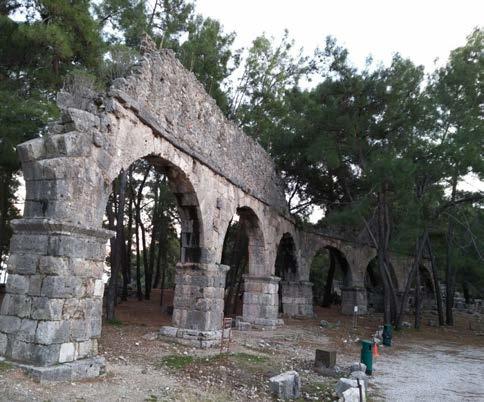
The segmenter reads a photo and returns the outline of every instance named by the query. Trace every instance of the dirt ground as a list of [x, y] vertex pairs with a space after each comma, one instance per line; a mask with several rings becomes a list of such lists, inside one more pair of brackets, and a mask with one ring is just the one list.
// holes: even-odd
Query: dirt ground
[[[302, 384], [302, 400], [336, 401], [333, 391], [336, 379], [319, 375], [313, 369], [315, 348], [337, 350], [337, 366], [347, 368], [351, 362], [359, 360], [360, 348], [359, 340], [371, 337], [381, 323], [381, 316], [359, 317], [356, 330], [352, 328], [352, 319], [338, 313], [338, 309], [316, 309], [317, 320], [285, 320], [285, 326], [275, 331], [233, 331], [233, 340], [229, 353], [220, 354], [219, 349], [201, 350], [179, 345], [166, 339], [156, 339], [156, 333], [161, 325], [170, 323], [170, 317], [160, 313], [159, 296], [155, 294], [151, 302], [131, 300], [118, 306], [117, 315], [119, 322], [105, 323], [100, 344], [100, 353], [107, 360], [107, 373], [100, 378], [86, 381], [41, 385], [32, 381], [19, 370], [5, 363], [0, 363], [0, 401], [268, 401], [272, 401], [267, 382], [271, 376], [293, 369], [300, 373]], [[472, 316], [458, 315], [457, 328], [439, 328], [427, 325], [430, 321], [436, 321], [436, 317], [431, 315], [425, 318], [423, 328], [418, 331], [410, 329], [394, 332], [394, 346], [380, 350], [380, 355], [374, 363], [374, 374], [371, 380], [369, 400], [409, 401], [420, 400], [484, 400], [484, 387], [481, 383], [484, 352], [484, 338], [480, 323]], [[322, 318], [331, 324], [329, 328], [323, 328], [318, 324]], [[432, 386], [440, 392], [432, 393]]]

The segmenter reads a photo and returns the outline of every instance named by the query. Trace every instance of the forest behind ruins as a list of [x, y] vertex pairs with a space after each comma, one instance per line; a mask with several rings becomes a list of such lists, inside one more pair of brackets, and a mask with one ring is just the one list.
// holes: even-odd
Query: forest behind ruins
[[[22, 181], [16, 145], [44, 134], [45, 127], [61, 116], [56, 104], [56, 92], [87, 88], [102, 94], [114, 79], [127, 75], [140, 58], [139, 47], [144, 34], [149, 34], [159, 48], [171, 48], [186, 68], [192, 71], [225, 114], [266, 149], [284, 181], [289, 210], [300, 226], [347, 236], [359, 235], [379, 252], [375, 267], [382, 280], [385, 322], [401, 323], [404, 300], [412, 286], [420, 290], [419, 264], [423, 257], [430, 261], [434, 283], [442, 283], [436, 289], [440, 325], [453, 325], [454, 294], [461, 291], [467, 303], [474, 298], [484, 298], [484, 194], [479, 186], [484, 178], [484, 84], [484, 28], [476, 27], [449, 56], [447, 63], [431, 72], [396, 53], [389, 65], [376, 64], [369, 56], [363, 69], [351, 64], [348, 52], [334, 37], [321, 38], [321, 46], [310, 53], [299, 48], [286, 30], [279, 39], [260, 34], [246, 50], [234, 48], [235, 33], [224, 32], [223, 22], [197, 15], [193, 3], [185, 0], [118, 0], [69, 2], [62, 0], [3, 0], [0, 4], [0, 265], [5, 267], [11, 233], [9, 222], [22, 214], [18, 196]], [[110, 243], [111, 279], [108, 286], [107, 319], [116, 320], [116, 305], [134, 294], [139, 300], [150, 299], [152, 288], [165, 289], [173, 288], [175, 267], [179, 259], [179, 219], [176, 201], [164, 174], [139, 160], [115, 180], [105, 214], [105, 227], [117, 233]], [[248, 260], [246, 235], [239, 221], [234, 218], [225, 240], [222, 262], [231, 267], [227, 275], [226, 314], [236, 313], [242, 278]], [[334, 275], [339, 256], [333, 252], [315, 259], [312, 267], [318, 304], [328, 303], [328, 294], [320, 275]], [[414, 261], [403, 297], [397, 295], [389, 256], [390, 252], [413, 256]], [[419, 295], [416, 291], [416, 327], [419, 323]], [[312, 224], [316, 215], [325, 215]]]

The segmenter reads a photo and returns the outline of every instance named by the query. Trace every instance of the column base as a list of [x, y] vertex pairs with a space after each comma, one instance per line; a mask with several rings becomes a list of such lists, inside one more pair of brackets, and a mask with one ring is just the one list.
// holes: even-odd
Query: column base
[[307, 281], [296, 281], [294, 282], [281, 282], [283, 313], [288, 316], [294, 318], [310, 318], [314, 317], [313, 306], [313, 302], [312, 283]]
[[11, 365], [21, 368], [30, 377], [37, 382], [43, 383], [69, 381], [77, 381], [86, 379], [95, 378], [106, 373], [105, 360], [103, 357], [91, 357], [93, 358], [82, 359], [67, 363], [43, 367], [8, 361]]
[[362, 287], [353, 287], [349, 288], [341, 288], [342, 295], [342, 299], [341, 310], [342, 314], [349, 315], [354, 315], [354, 307], [357, 306], [358, 308], [357, 315], [362, 315], [367, 314], [367, 295], [366, 288]]
[[278, 285], [280, 278], [272, 276], [264, 277], [257, 277], [246, 275], [244, 277], [244, 290], [243, 321], [251, 324], [254, 329], [265, 329], [270, 330], [278, 328], [284, 324], [283, 320], [278, 317], [279, 312]]
[[222, 330], [201, 331], [197, 330], [179, 328], [171, 326], [162, 326], [159, 331], [159, 336], [163, 338], [168, 338], [180, 344], [204, 349], [212, 347], [219, 347], [221, 342]]

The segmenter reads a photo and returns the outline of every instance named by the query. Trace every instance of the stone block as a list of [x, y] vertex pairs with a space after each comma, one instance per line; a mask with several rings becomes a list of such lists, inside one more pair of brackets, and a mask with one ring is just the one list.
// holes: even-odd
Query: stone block
[[81, 279], [76, 277], [62, 276], [46, 276], [44, 279], [42, 284], [41, 295], [46, 297], [53, 298], [65, 298], [78, 297], [82, 296], [84, 289]]
[[26, 294], [29, 289], [29, 276], [13, 274], [9, 274], [7, 279], [6, 288], [6, 293], [19, 294]]
[[74, 343], [63, 343], [60, 348], [59, 357], [59, 363], [63, 363], [70, 362], [74, 360], [75, 360], [76, 348]]
[[8, 261], [8, 272], [12, 274], [20, 274], [22, 275], [35, 274], [36, 272], [39, 259], [39, 256], [34, 254], [10, 254]]
[[85, 341], [89, 340], [92, 334], [91, 331], [91, 325], [92, 321], [89, 319], [81, 319], [79, 320], [74, 320], [70, 321], [70, 339], [77, 342], [81, 341]]
[[80, 300], [76, 298], [70, 299], [65, 299], [62, 310], [62, 319], [75, 319], [77, 320], [86, 318], [86, 303], [84, 299]]
[[336, 364], [336, 351], [331, 351], [316, 349], [315, 356], [315, 366], [318, 367], [334, 368]]
[[32, 297], [32, 303], [31, 316], [33, 319], [54, 321], [62, 319], [63, 304], [64, 306], [64, 299], [52, 299], [45, 297]]
[[15, 335], [15, 339], [20, 341], [32, 343], [35, 342], [36, 337], [37, 321], [28, 319], [23, 319], [20, 326], [19, 330], [17, 331]]
[[8, 334], [12, 334], [17, 332], [20, 327], [22, 321], [19, 317], [13, 316], [0, 315], [0, 332], [2, 332]]
[[79, 359], [85, 358], [94, 355], [93, 350], [93, 342], [90, 340], [82, 342], [78, 342], [76, 346], [76, 358]]
[[[13, 254], [28, 254], [26, 253], [41, 255], [46, 255], [48, 247], [49, 240], [47, 235], [39, 234], [33, 234], [15, 233], [12, 237], [10, 243], [10, 252]], [[42, 208], [39, 202], [36, 203]]]
[[31, 299], [29, 296], [21, 294], [6, 294], [1, 307], [0, 314], [5, 315], [17, 316], [21, 318], [30, 317], [31, 309]]
[[3, 333], [0, 332], [0, 355], [3, 356], [5, 355], [7, 349], [8, 339], [7, 335]]
[[36, 346], [34, 343], [26, 342], [16, 339], [12, 341], [11, 350], [11, 357], [13, 360], [27, 362], [32, 361], [35, 354], [35, 350]]
[[70, 321], [40, 321], [37, 328], [36, 337], [36, 342], [41, 344], [48, 345], [54, 343], [64, 343], [69, 341], [70, 329]]
[[159, 331], [160, 335], [163, 336], [172, 337], [176, 337], [177, 335], [178, 329], [177, 327], [167, 326], [162, 326]]
[[91, 337], [97, 338], [100, 337], [102, 329], [102, 320], [101, 316], [97, 316], [99, 317], [93, 317], [91, 318], [90, 323]]
[[33, 353], [33, 357], [31, 361], [32, 363], [41, 365], [42, 366], [47, 366], [57, 364], [59, 361], [59, 356], [61, 344], [55, 343], [56, 344], [42, 345], [36, 344]]
[[[335, 390], [337, 396], [341, 398], [345, 401], [360, 401], [360, 392], [363, 401], [366, 401], [366, 390], [365, 383], [356, 379], [341, 378], [336, 385]], [[354, 391], [347, 392], [352, 389]], [[352, 399], [356, 397], [359, 399]]]
[[368, 387], [368, 383], [369, 379], [368, 375], [366, 375], [365, 371], [353, 371], [352, 373], [351, 371], [350, 378], [352, 379], [359, 380], [364, 383], [366, 390]]
[[95, 297], [103, 297], [104, 291], [104, 284], [102, 280], [96, 280], [94, 284], [94, 288], [93, 295]]
[[355, 362], [351, 364], [350, 369], [350, 373], [354, 372], [355, 371], [360, 371], [365, 372], [367, 367], [366, 366], [364, 363], [359, 362]]
[[[341, 394], [340, 401], [343, 402], [366, 402], [366, 397], [363, 391], [357, 388], [350, 388], [345, 391]], [[360, 395], [361, 392], [361, 397]]]
[[44, 277], [45, 276], [39, 275], [31, 275], [29, 278], [29, 292], [28, 290], [29, 295], [34, 296], [40, 296], [41, 294], [41, 290]]
[[282, 399], [295, 399], [300, 397], [300, 387], [301, 387], [299, 375], [296, 371], [289, 371], [270, 378], [269, 380], [269, 384], [271, 392], [279, 398]]
[[39, 272], [46, 275], [55, 275], [66, 276], [70, 274], [69, 266], [69, 262], [67, 258], [62, 257], [46, 256], [41, 256], [39, 260]]
[[17, 145], [17, 152], [21, 161], [24, 162], [30, 161], [34, 161], [44, 157], [45, 153], [44, 141], [43, 138], [37, 138]]

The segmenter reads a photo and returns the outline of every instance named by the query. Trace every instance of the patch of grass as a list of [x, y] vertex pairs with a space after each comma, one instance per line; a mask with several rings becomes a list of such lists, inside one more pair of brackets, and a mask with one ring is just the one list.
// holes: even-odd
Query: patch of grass
[[164, 356], [160, 361], [158, 366], [160, 367], [163, 366], [171, 369], [175, 369], [179, 370], [184, 368], [190, 364], [194, 362], [194, 358], [192, 356], [186, 355], [167, 355], [169, 356]]
[[12, 368], [12, 365], [9, 363], [4, 361], [0, 361], [0, 372], [6, 371]]
[[268, 358], [267, 356], [254, 355], [242, 352], [240, 352], [232, 355], [231, 357], [238, 362], [243, 363], [254, 363], [258, 364], [259, 363], [263, 363], [267, 362]]
[[106, 320], [106, 323], [113, 326], [122, 326], [123, 324], [124, 323], [120, 320], [115, 318], [115, 319], [110, 320]]
[[[313, 382], [303, 383], [302, 388], [302, 393], [308, 395], [313, 398], [317, 398], [317, 400], [332, 401], [336, 401], [339, 399], [333, 395], [336, 381], [329, 381], [325, 382], [315, 381]], [[307, 399], [301, 398], [296, 401], [302, 401]]]
[[148, 396], [150, 397], [145, 398], [145, 400], [143, 401], [150, 402], [157, 402], [158, 400], [157, 396], [153, 395]]

